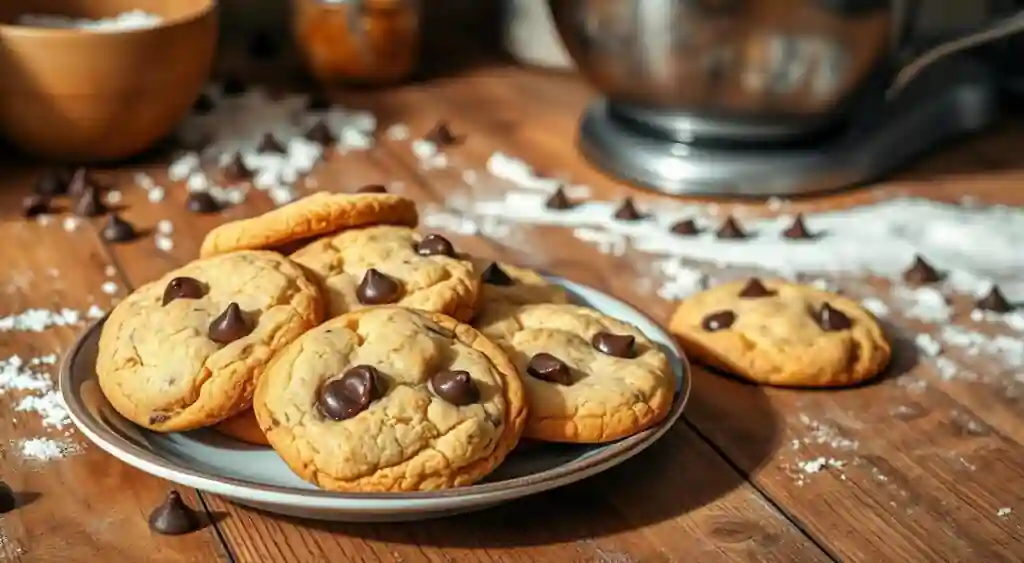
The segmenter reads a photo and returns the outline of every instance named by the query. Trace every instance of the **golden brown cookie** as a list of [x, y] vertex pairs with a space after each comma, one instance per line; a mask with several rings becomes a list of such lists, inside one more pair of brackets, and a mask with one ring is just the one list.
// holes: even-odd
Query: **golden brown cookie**
[[97, 378], [106, 397], [120, 414], [139, 425], [161, 432], [182, 431], [213, 425], [248, 408], [256, 381], [272, 355], [322, 320], [323, 301], [317, 287], [295, 263], [277, 253], [265, 251], [243, 251], [195, 261], [139, 288], [116, 306], [103, 326], [97, 358]]
[[276, 356], [257, 386], [254, 402], [256, 415], [272, 446], [299, 476], [325, 489], [339, 491], [408, 491], [440, 489], [472, 484], [492, 471], [518, 443], [526, 415], [525, 399], [520, 378], [502, 350], [470, 327], [444, 315], [397, 307], [366, 308], [331, 320], [308, 332]]
[[647, 429], [664, 418], [671, 409], [677, 382], [666, 355], [637, 328], [588, 308], [564, 304], [542, 304], [504, 308], [504, 315], [493, 317], [478, 329], [506, 350], [523, 378], [530, 410], [523, 436], [544, 441], [592, 443], [612, 441]]
[[460, 320], [468, 320], [474, 313], [480, 284], [469, 261], [458, 257], [450, 242], [438, 235], [422, 235], [407, 227], [378, 226], [359, 229], [351, 229], [317, 240], [293, 254], [291, 258], [318, 276], [328, 295], [330, 317], [336, 316], [369, 306], [391, 304], [442, 313]]
[[252, 409], [247, 409], [213, 426], [214, 430], [224, 435], [240, 441], [255, 445], [269, 446], [269, 442], [260, 427]]
[[319, 192], [255, 217], [226, 223], [215, 228], [208, 233], [201, 246], [200, 255], [206, 257], [238, 250], [276, 249], [319, 236], [345, 229], [382, 224], [417, 226], [418, 216], [414, 202], [402, 196], [377, 193], [343, 194]]
[[781, 386], [824, 387], [850, 385], [872, 378], [885, 368], [890, 358], [890, 345], [876, 319], [854, 301], [813, 287], [784, 281], [752, 279], [724, 284], [687, 298], [678, 307], [670, 323], [670, 329], [690, 356], [700, 362], [758, 383]]
[[488, 312], [511, 306], [550, 303], [568, 303], [567, 293], [562, 287], [552, 283], [535, 271], [505, 263], [482, 259], [474, 258], [473, 263], [481, 283], [480, 296], [477, 315], [477, 319], [485, 319], [489, 316]]

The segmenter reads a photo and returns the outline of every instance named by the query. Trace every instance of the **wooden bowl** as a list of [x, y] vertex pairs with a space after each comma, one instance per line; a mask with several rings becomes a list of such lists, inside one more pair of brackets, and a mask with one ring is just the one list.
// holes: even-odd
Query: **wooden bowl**
[[[188, 111], [208, 79], [214, 61], [218, 30], [215, 0], [0, 0], [0, 132], [21, 149], [40, 157], [74, 162], [95, 162], [121, 159], [148, 149], [169, 133]], [[95, 31], [20, 26], [16, 23], [23, 14], [41, 14], [93, 19], [108, 18], [136, 9], [161, 16], [163, 21], [155, 27], [135, 30]]]

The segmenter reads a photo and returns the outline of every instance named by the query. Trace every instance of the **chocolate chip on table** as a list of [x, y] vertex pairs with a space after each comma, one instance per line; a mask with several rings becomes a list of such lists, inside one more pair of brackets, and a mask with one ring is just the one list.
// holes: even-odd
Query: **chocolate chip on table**
[[139, 235], [132, 224], [122, 218], [117, 213], [113, 213], [108, 216], [107, 222], [102, 229], [102, 235], [105, 240], [112, 243], [123, 242], [127, 242], [135, 239]]
[[433, 256], [438, 255], [451, 257], [455, 256], [455, 249], [451, 242], [443, 236], [436, 234], [429, 234], [417, 244], [416, 249], [417, 253], [422, 256]]
[[424, 139], [437, 145], [442, 147], [457, 144], [460, 140], [451, 130], [450, 126], [443, 120], [437, 123], [431, 130], [426, 133]]
[[323, 146], [329, 146], [335, 142], [335, 138], [325, 121], [320, 120], [315, 123], [305, 132], [304, 137], [308, 140]]
[[603, 353], [610, 356], [622, 358], [632, 358], [636, 356], [635, 343], [635, 337], [631, 335], [620, 334], [616, 334], [605, 332], [599, 332], [592, 338], [591, 343], [594, 348]]
[[201, 93], [194, 102], [192, 106], [192, 112], [196, 114], [203, 115], [210, 113], [215, 109], [215, 104], [212, 98], [208, 95], [204, 93]]
[[645, 218], [637, 209], [631, 197], [627, 197], [622, 202], [620, 206], [614, 213], [614, 218], [623, 221], [635, 221]]
[[67, 184], [67, 193], [72, 196], [79, 196], [85, 192], [92, 183], [85, 168], [78, 168], [72, 175]]
[[360, 303], [367, 305], [379, 305], [398, 302], [401, 292], [401, 287], [398, 281], [391, 277], [372, 268], [367, 270], [362, 280], [357, 288], [356, 295]]
[[730, 328], [735, 322], [736, 318], [736, 314], [732, 311], [725, 310], [712, 313], [706, 316], [702, 321], [701, 325], [703, 329], [709, 332], [714, 332]]
[[467, 371], [459, 370], [443, 370], [434, 374], [430, 380], [430, 386], [436, 395], [448, 403], [458, 406], [464, 406], [475, 403], [479, 400], [480, 396], [479, 390], [473, 379]]
[[815, 319], [820, 327], [826, 331], [832, 332], [846, 330], [852, 327], [852, 321], [848, 316], [826, 302], [815, 312]]
[[206, 214], [218, 212], [221, 208], [219, 203], [213, 197], [210, 193], [203, 191], [198, 191], [189, 193], [186, 199], [186, 208], [190, 211], [195, 213]]
[[287, 149], [273, 134], [268, 132], [263, 135], [257, 147], [257, 151], [261, 153], [272, 153], [287, 154]]
[[781, 233], [784, 238], [796, 240], [805, 240], [815, 238], [815, 235], [809, 232], [805, 224], [802, 214], [797, 214], [791, 225]]
[[514, 281], [496, 262], [492, 262], [484, 271], [481, 276], [482, 282], [492, 285], [501, 286], [509, 286], [514, 285]]
[[250, 39], [247, 46], [248, 53], [252, 58], [259, 59], [271, 59], [277, 56], [280, 52], [280, 46], [273, 34], [266, 30], [259, 30]]
[[99, 190], [94, 186], [87, 186], [79, 198], [75, 206], [75, 213], [80, 216], [85, 217], [95, 217], [106, 213], [107, 208], [101, 197]]
[[200, 520], [197, 512], [187, 505], [177, 491], [170, 491], [164, 502], [153, 510], [148, 519], [151, 531], [164, 535], [180, 535], [198, 530], [200, 526]]
[[370, 185], [365, 185], [357, 189], [355, 193], [368, 194], [384, 194], [389, 193], [387, 189], [384, 185], [376, 184], [368, 184]]
[[563, 361], [549, 353], [538, 353], [531, 358], [527, 367], [527, 373], [535, 378], [562, 385], [572, 385], [571, 369]]
[[1015, 307], [1005, 297], [998, 286], [993, 285], [989, 292], [975, 303], [975, 308], [981, 310], [990, 311], [998, 313], [1007, 313], [1013, 311]]
[[228, 181], [235, 182], [241, 182], [249, 180], [253, 177], [252, 172], [245, 163], [243, 156], [240, 152], [236, 152], [229, 162], [223, 167], [222, 172], [224, 176]]
[[179, 299], [198, 299], [206, 295], [206, 288], [203, 283], [191, 277], [176, 277], [171, 280], [166, 287], [162, 299], [162, 305], [165, 306], [172, 301]]
[[684, 219], [686, 220], [681, 220], [675, 223], [670, 227], [670, 231], [674, 234], [684, 236], [693, 236], [698, 234], [701, 232], [694, 219]]
[[232, 302], [227, 307], [220, 315], [213, 320], [209, 326], [208, 332], [208, 336], [211, 340], [220, 344], [228, 344], [246, 336], [252, 332], [253, 328], [245, 317], [238, 303]]
[[382, 394], [382, 383], [379, 371], [371, 365], [357, 365], [347, 370], [340, 378], [332, 380], [321, 387], [319, 395], [319, 404], [323, 413], [330, 418], [339, 421], [351, 418], [368, 408], [371, 403]]
[[41, 196], [50, 197], [65, 195], [68, 190], [68, 183], [69, 179], [59, 172], [50, 170], [45, 172], [38, 177], [34, 189], [35, 193]]
[[737, 220], [730, 214], [722, 223], [716, 231], [716, 237], [720, 239], [743, 239], [747, 238], [747, 234]]
[[247, 85], [239, 77], [232, 75], [224, 77], [222, 84], [222, 93], [227, 96], [237, 96], [243, 94], [247, 89]]
[[933, 267], [919, 255], [915, 255], [914, 262], [903, 274], [903, 278], [906, 283], [914, 285], [923, 285], [937, 282], [941, 280], [941, 276], [937, 270]]
[[50, 212], [50, 201], [48, 197], [40, 195], [31, 195], [23, 199], [22, 212], [22, 216], [26, 218], [33, 218]]
[[0, 481], [0, 515], [14, 510], [17, 506], [17, 497], [11, 487], [7, 483]]
[[551, 196], [546, 200], [545, 205], [546, 208], [554, 210], [564, 210], [571, 209], [574, 205], [572, 201], [570, 201], [562, 186], [558, 186]]
[[748, 280], [747, 284], [743, 287], [739, 293], [739, 297], [744, 298], [758, 298], [776, 295], [777, 292], [770, 290], [764, 286], [760, 279], [753, 277]]

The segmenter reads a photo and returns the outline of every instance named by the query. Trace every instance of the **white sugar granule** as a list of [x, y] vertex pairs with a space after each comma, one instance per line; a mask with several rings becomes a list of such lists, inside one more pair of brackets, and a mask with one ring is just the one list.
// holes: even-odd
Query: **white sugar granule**
[[394, 124], [386, 130], [385, 134], [388, 139], [396, 141], [402, 141], [407, 140], [410, 136], [410, 131], [408, 126], [404, 124]]
[[603, 254], [615, 256], [620, 256], [624, 255], [628, 247], [628, 242], [626, 238], [614, 233], [592, 228], [580, 227], [573, 230], [573, 234], [575, 238], [593, 245]]
[[999, 517], [1005, 517], [1009, 516], [1012, 512], [1012, 509], [1008, 507], [1004, 507], [997, 510], [996, 515]]
[[109, 265], [104, 268], [104, 273], [106, 277], [113, 277], [117, 275], [117, 271], [116, 267], [112, 265]]
[[809, 474], [817, 473], [827, 468], [842, 468], [847, 464], [840, 460], [822, 457], [799, 462], [798, 465], [803, 472]]
[[164, 219], [157, 222], [156, 229], [158, 233], [164, 235], [169, 235], [173, 234], [174, 230], [173, 224], [170, 220]]
[[861, 305], [867, 310], [877, 317], [882, 318], [886, 317], [890, 314], [890, 310], [887, 304], [878, 298], [868, 297], [861, 300]]
[[152, 203], [159, 203], [163, 201], [165, 197], [165, 189], [159, 186], [155, 186], [148, 190], [147, 199]]
[[21, 440], [16, 443], [16, 448], [23, 459], [37, 461], [46, 461], [63, 458], [81, 452], [81, 447], [70, 439], [60, 440], [55, 440], [47, 438], [38, 437]]
[[72, 18], [61, 15], [39, 14], [24, 14], [17, 19], [18, 25], [34, 27], [69, 29], [75, 29], [98, 32], [110, 32], [127, 31], [152, 28], [158, 26], [163, 21], [160, 16], [140, 10], [133, 10], [124, 12], [112, 17], [99, 19]]
[[64, 218], [62, 225], [63, 229], [68, 232], [72, 232], [76, 230], [81, 222], [79, 218], [73, 216], [69, 216]]
[[94, 304], [90, 306], [85, 315], [89, 319], [99, 319], [103, 317], [106, 313], [103, 309]]
[[656, 262], [656, 267], [665, 277], [668, 281], [662, 285], [657, 294], [667, 300], [677, 300], [682, 299], [707, 288], [708, 282], [707, 276], [699, 270], [685, 265], [681, 260], [670, 258]]
[[134, 175], [133, 179], [136, 185], [148, 191], [149, 190], [156, 186], [154, 179], [149, 175], [143, 172], [139, 172]]
[[1020, 332], [1024, 332], [1024, 307], [1019, 307], [1016, 309], [1006, 313], [979, 310], [979, 309], [972, 310], [970, 317], [973, 321], [978, 322], [1003, 323], [1012, 330]]
[[66, 308], [54, 311], [38, 308], [32, 308], [11, 316], [0, 317], [0, 332], [15, 331], [40, 332], [54, 326], [71, 326], [81, 323], [81, 314], [75, 310]]
[[115, 205], [121, 202], [123, 198], [123, 196], [121, 192], [117, 190], [110, 190], [106, 195], [106, 201], [110, 204]]
[[952, 310], [945, 295], [937, 289], [930, 287], [909, 288], [905, 287], [896, 287], [893, 292], [894, 296], [903, 302], [907, 306], [904, 313], [908, 318], [931, 322], [946, 322], [950, 320], [952, 314]]
[[200, 171], [201, 161], [198, 153], [188, 152], [174, 159], [167, 169], [168, 178], [172, 181], [182, 181], [186, 179], [195, 172]]
[[195, 171], [188, 176], [186, 183], [186, 187], [189, 192], [204, 192], [209, 190], [211, 183], [205, 174], [200, 171]]
[[922, 333], [915, 336], [914, 341], [917, 348], [921, 353], [929, 357], [933, 357], [938, 355], [942, 351], [942, 347], [941, 343], [929, 334]]
[[119, 287], [116, 282], [110, 281], [105, 281], [101, 286], [101, 291], [105, 294], [110, 295], [114, 295], [119, 291]]
[[15, 411], [22, 412], [36, 412], [41, 418], [44, 426], [58, 428], [62, 428], [71, 422], [69, 416], [66, 406], [61, 396], [56, 391], [49, 391], [40, 396], [28, 396], [23, 398], [15, 407]]
[[937, 371], [942, 379], [948, 381], [956, 377], [960, 371], [960, 367], [953, 361], [948, 358], [941, 356], [934, 358]]
[[163, 235], [157, 234], [154, 238], [154, 242], [156, 247], [160, 250], [165, 252], [169, 252], [174, 249], [174, 245], [173, 241], [170, 237]]
[[939, 337], [946, 344], [960, 349], [970, 356], [978, 356], [983, 355], [999, 359], [1008, 367], [1015, 368], [1024, 367], [1024, 340], [1004, 335], [989, 336], [957, 326], [943, 326]]

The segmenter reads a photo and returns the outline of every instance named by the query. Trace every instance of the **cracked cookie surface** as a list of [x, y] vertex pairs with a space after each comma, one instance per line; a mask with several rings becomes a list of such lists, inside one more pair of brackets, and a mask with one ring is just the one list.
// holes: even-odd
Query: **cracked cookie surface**
[[697, 361], [754, 382], [780, 386], [827, 387], [850, 385], [872, 378], [887, 366], [891, 353], [890, 346], [877, 320], [857, 303], [844, 297], [809, 286], [774, 280], [751, 279], [727, 283], [689, 297], [680, 303], [668, 326], [689, 355]]
[[[417, 246], [425, 237], [410, 228], [391, 226], [377, 226], [361, 229], [348, 230], [318, 240], [295, 252], [291, 258], [318, 276], [327, 293], [329, 316], [336, 316], [360, 309], [373, 304], [390, 304], [442, 313], [460, 320], [468, 320], [474, 313], [480, 286], [470, 261], [456, 257], [439, 254], [422, 255], [417, 252]], [[371, 268], [393, 282], [398, 286], [392, 298], [384, 303], [363, 303], [359, 297], [360, 287]]]
[[344, 194], [325, 192], [319, 192], [255, 217], [225, 223], [211, 230], [204, 239], [200, 251], [200, 256], [206, 257], [238, 250], [279, 249], [304, 242], [315, 237], [345, 229], [384, 224], [415, 226], [418, 221], [418, 214], [414, 202], [404, 197], [391, 194]]
[[[399, 307], [373, 307], [337, 317], [306, 333], [276, 356], [259, 383], [254, 400], [255, 414], [272, 446], [298, 475], [324, 489], [339, 491], [408, 491], [441, 489], [472, 484], [492, 471], [518, 443], [526, 413], [525, 399], [520, 379], [504, 351], [470, 327], [447, 316]], [[329, 416], [320, 399], [328, 385], [345, 378], [350, 371], [366, 370], [369, 365], [378, 373], [377, 394], [349, 417], [339, 420]], [[476, 400], [458, 406], [440, 397], [431, 378], [450, 369], [466, 372], [477, 390]]]
[[[97, 359], [97, 375], [104, 394], [118, 412], [135, 423], [159, 432], [181, 431], [212, 425], [244, 410], [250, 404], [255, 381], [273, 354], [322, 320], [323, 302], [318, 288], [297, 265], [277, 253], [262, 251], [243, 251], [195, 261], [137, 289], [116, 307], [103, 325]], [[228, 311], [235, 302], [249, 333], [236, 329], [231, 342], [221, 344], [211, 339], [211, 325]], [[188, 278], [196, 293], [165, 302], [171, 280]]]
[[[506, 350], [522, 377], [530, 409], [524, 436], [543, 441], [592, 443], [612, 441], [649, 428], [667, 415], [672, 405], [677, 382], [666, 355], [636, 327], [585, 307], [563, 304], [540, 304], [509, 308], [479, 326], [479, 330]], [[627, 341], [632, 337], [632, 346], [622, 348], [622, 357], [605, 353], [594, 344], [601, 333]], [[534, 359], [542, 355], [552, 356], [557, 362], [547, 358], [542, 366]]]

